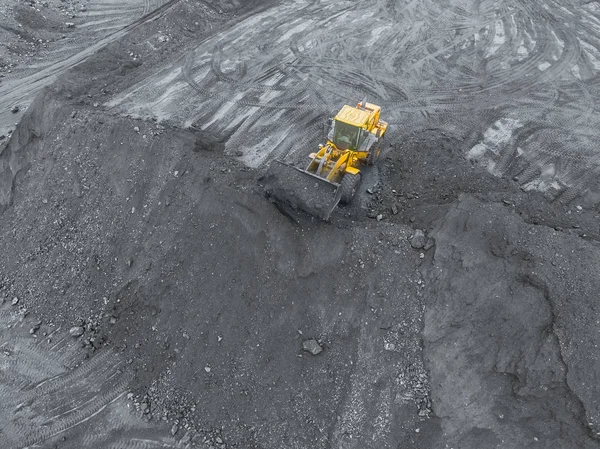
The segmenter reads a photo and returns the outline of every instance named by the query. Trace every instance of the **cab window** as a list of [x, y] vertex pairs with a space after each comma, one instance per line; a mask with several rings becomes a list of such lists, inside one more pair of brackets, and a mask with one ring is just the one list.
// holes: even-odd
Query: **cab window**
[[334, 143], [338, 149], [343, 150], [350, 149], [355, 151], [365, 138], [364, 133], [362, 129], [352, 125], [342, 122], [336, 120], [334, 127]]

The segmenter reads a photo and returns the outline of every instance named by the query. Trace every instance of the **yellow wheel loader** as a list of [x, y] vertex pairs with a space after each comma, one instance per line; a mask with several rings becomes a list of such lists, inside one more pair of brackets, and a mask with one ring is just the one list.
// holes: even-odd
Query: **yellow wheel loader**
[[347, 204], [351, 203], [361, 180], [361, 166], [366, 165], [374, 165], [379, 158], [383, 140], [388, 124], [380, 119], [381, 107], [362, 101], [356, 107], [345, 105], [332, 120], [325, 145], [319, 145], [319, 152], [309, 154], [310, 162], [304, 170], [280, 161], [273, 161], [267, 174], [265, 186], [267, 195], [279, 201], [328, 221], [338, 203]]

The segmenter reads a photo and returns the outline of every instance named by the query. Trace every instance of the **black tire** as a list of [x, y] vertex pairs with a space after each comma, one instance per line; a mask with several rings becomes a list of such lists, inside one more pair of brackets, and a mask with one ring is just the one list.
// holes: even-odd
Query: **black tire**
[[378, 148], [372, 148], [369, 152], [367, 159], [367, 162], [368, 166], [373, 166], [378, 162], [381, 151], [381, 146], [376, 147]]
[[345, 174], [340, 185], [341, 192], [340, 203], [343, 205], [347, 205], [351, 203], [355, 195], [357, 190], [360, 183], [361, 177], [360, 173], [358, 174], [345, 173]]

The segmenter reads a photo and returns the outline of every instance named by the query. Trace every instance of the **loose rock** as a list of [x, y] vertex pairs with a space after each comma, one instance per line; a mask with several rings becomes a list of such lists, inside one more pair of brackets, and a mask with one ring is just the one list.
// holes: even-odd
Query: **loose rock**
[[180, 444], [185, 445], [191, 442], [192, 438], [192, 436], [191, 432], [188, 431], [180, 441]]
[[11, 302], [12, 305], [14, 306], [18, 304], [19, 300], [19, 298], [15, 297], [14, 297]]
[[424, 248], [426, 242], [425, 237], [425, 235], [423, 231], [419, 229], [417, 229], [411, 239], [410, 243], [412, 247], [416, 249], [420, 249]]
[[425, 244], [423, 248], [424, 250], [428, 250], [435, 246], [435, 239], [431, 237], [428, 237]]
[[16, 105], [12, 107], [11, 111], [12, 113], [16, 113], [19, 112], [20, 109], [18, 105]]
[[83, 335], [84, 331], [84, 328], [80, 326], [75, 326], [77, 327], [72, 327], [69, 332], [71, 336], [75, 337], [79, 337]]
[[303, 350], [309, 352], [313, 355], [317, 355], [323, 351], [323, 349], [315, 339], [309, 339], [311, 340], [307, 340], [302, 343]]

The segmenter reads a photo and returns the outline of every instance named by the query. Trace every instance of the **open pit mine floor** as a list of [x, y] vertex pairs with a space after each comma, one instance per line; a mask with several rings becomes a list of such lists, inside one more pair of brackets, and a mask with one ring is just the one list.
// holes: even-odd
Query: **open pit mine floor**
[[[0, 7], [0, 448], [133, 449], [181, 448], [244, 449], [575, 449], [600, 448], [600, 148], [600, 2], [571, 0], [400, 0], [260, 0], [5, 1]], [[380, 164], [365, 168], [354, 203], [335, 209], [328, 223], [277, 203], [265, 195], [269, 164], [278, 159], [301, 168], [326, 136], [327, 119], [343, 106], [364, 100], [382, 106], [382, 119], [390, 123]]]

